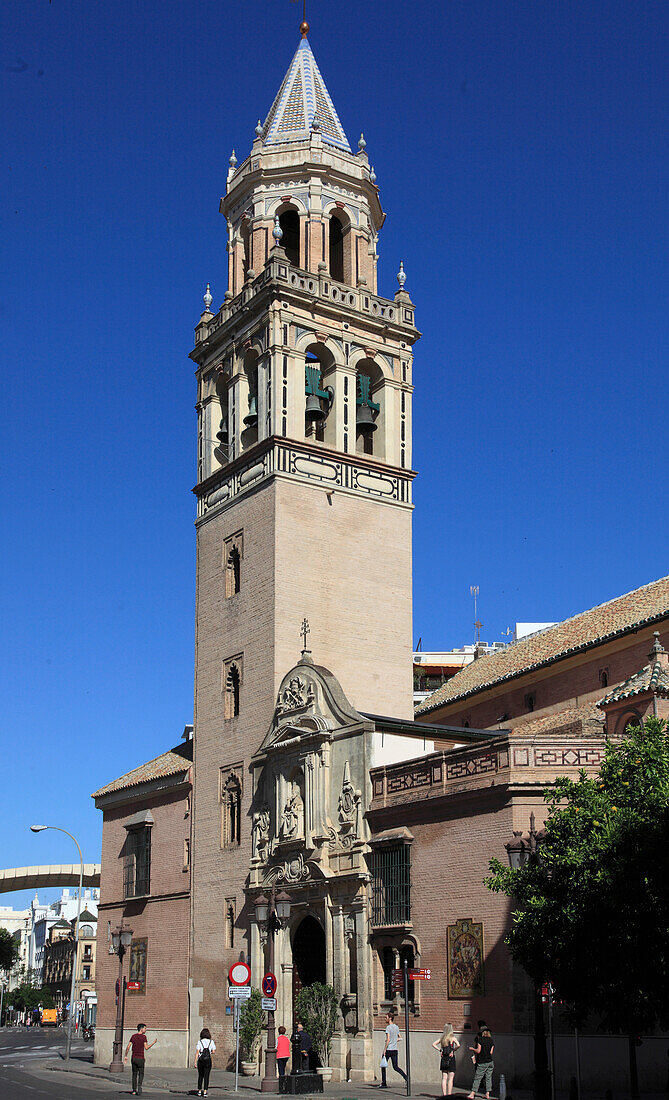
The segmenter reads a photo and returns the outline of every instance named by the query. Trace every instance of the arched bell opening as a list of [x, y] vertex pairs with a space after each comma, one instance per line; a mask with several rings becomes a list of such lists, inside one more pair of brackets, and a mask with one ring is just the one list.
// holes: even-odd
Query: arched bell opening
[[300, 221], [298, 212], [295, 207], [290, 206], [279, 210], [279, 222], [283, 235], [280, 242], [291, 265], [298, 267], [305, 266], [300, 263]]
[[259, 437], [258, 416], [258, 353], [254, 350], [249, 350], [244, 357], [244, 376], [246, 383], [246, 409], [242, 418], [243, 426], [241, 436], [242, 445], [245, 449], [256, 443]]
[[356, 374], [356, 449], [358, 453], [384, 457], [384, 449], [383, 432], [377, 430], [383, 426], [381, 422], [382, 406], [382, 393], [384, 380], [382, 372], [373, 359], [365, 358], [358, 363]]
[[330, 415], [334, 399], [334, 391], [332, 374], [334, 367], [334, 356], [324, 344], [315, 343], [306, 348], [305, 363], [305, 438], [327, 443], [334, 447], [336, 438], [334, 416]]
[[332, 279], [344, 283], [344, 244], [343, 227], [340, 219], [334, 213], [329, 220], [329, 263], [330, 275]]
[[230, 447], [229, 424], [228, 379], [222, 368], [216, 376], [215, 389], [219, 404], [220, 411], [218, 427], [216, 431], [216, 445], [214, 451], [214, 456], [222, 466], [230, 460], [231, 451]]
[[242, 246], [242, 265], [243, 281], [246, 281], [248, 272], [251, 267], [251, 239], [249, 218], [245, 216], [242, 220], [240, 230], [240, 235]]
[[325, 933], [323, 927], [313, 916], [306, 915], [295, 929], [292, 940], [293, 974], [293, 1013], [295, 1025], [295, 1001], [301, 989], [318, 982], [322, 984], [326, 984], [326, 952]]

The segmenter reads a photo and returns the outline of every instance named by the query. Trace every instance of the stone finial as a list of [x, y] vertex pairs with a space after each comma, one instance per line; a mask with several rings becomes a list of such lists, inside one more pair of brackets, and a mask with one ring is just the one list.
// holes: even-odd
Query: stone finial
[[262, 123], [260, 117], [255, 128], [255, 133], [257, 137], [262, 137], [263, 128]]
[[234, 169], [237, 164], [237, 160], [234, 148], [229, 159], [229, 166]]
[[210, 311], [213, 299], [210, 289], [210, 285], [208, 282], [206, 285], [206, 290], [203, 299], [205, 307], [205, 311], [209, 312]]
[[365, 149], [367, 144], [364, 138], [364, 134], [361, 132], [360, 138], [358, 142], [358, 148], [362, 153]]
[[399, 270], [397, 274], [397, 279], [399, 286], [400, 291], [404, 291], [406, 280], [406, 274], [403, 265], [403, 261], [400, 262]]
[[273, 229], [272, 232], [273, 237], [277, 245], [280, 245], [281, 241], [283, 237], [283, 231], [281, 227], [280, 222], [279, 216], [277, 213], [275, 216]]
[[374, 170], [373, 165], [370, 169], [370, 181], [374, 184], [376, 181], [376, 174]]
[[312, 131], [314, 131], [318, 132], [320, 129], [320, 123], [317, 117], [314, 117], [311, 125]]

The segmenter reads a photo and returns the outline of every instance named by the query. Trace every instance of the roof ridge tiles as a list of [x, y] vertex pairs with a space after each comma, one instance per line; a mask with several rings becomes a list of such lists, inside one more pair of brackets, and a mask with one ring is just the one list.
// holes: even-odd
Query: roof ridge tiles
[[500, 650], [482, 656], [458, 672], [416, 709], [416, 716], [427, 714], [446, 704], [465, 699], [501, 682], [512, 679], [560, 658], [604, 642], [613, 637], [648, 624], [669, 615], [669, 576], [665, 576], [572, 616], [552, 626], [525, 637]]

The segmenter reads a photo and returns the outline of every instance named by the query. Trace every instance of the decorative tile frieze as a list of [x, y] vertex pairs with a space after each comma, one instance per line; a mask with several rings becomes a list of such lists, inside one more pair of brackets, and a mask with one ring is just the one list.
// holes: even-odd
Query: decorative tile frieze
[[411, 493], [412, 473], [390, 470], [386, 473], [358, 462], [355, 455], [336, 457], [330, 454], [319, 454], [311, 450], [302, 450], [295, 444], [278, 441], [250, 457], [247, 463], [237, 464], [229, 471], [222, 467], [219, 474], [209, 479], [210, 483], [206, 490], [198, 493], [198, 518], [202, 518], [214, 508], [228, 503], [243, 493], [254, 488], [262, 479], [277, 475], [284, 475], [299, 478], [324, 488], [337, 488], [397, 504], [411, 506]]

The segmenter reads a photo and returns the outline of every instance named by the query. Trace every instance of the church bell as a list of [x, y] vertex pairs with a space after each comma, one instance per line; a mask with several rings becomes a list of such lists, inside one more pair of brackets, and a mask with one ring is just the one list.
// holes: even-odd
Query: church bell
[[360, 431], [371, 433], [377, 430], [377, 425], [374, 420], [371, 407], [367, 404], [357, 405], [356, 416], [356, 428]]
[[243, 420], [244, 424], [248, 427], [253, 427], [257, 426], [258, 419], [257, 406], [257, 399], [255, 394], [252, 394], [249, 400], [249, 411]]
[[305, 413], [307, 420], [311, 422], [319, 422], [325, 419], [327, 414], [322, 407], [320, 399], [316, 394], [309, 394], [307, 397]]

